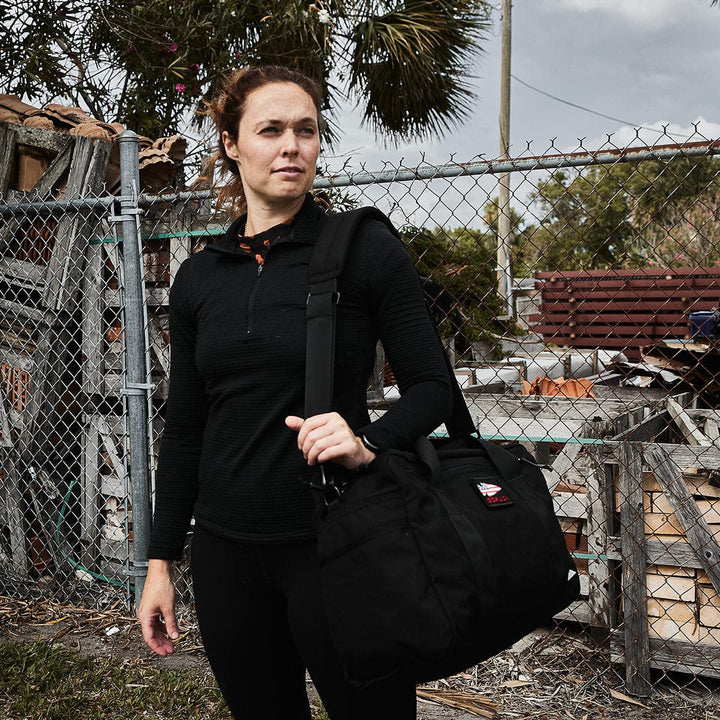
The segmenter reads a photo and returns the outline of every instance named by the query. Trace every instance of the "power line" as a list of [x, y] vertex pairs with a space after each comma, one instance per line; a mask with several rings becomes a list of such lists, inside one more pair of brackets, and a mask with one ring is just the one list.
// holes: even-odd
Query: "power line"
[[665, 130], [659, 130], [608, 115], [588, 108], [556, 96], [548, 92], [534, 86], [524, 81], [513, 74], [510, 75], [515, 81], [528, 88], [536, 92], [566, 105], [576, 108], [594, 115], [630, 126], [638, 129], [642, 129], [657, 133], [660, 135], [666, 135], [684, 139], [684, 136], [677, 134], [668, 132]]

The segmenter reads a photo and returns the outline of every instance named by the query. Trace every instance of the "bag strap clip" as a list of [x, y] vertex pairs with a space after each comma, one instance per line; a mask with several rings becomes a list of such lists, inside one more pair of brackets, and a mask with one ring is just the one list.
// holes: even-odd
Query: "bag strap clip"
[[311, 490], [318, 491], [314, 495], [321, 498], [326, 508], [341, 499], [342, 493], [340, 489], [335, 483], [334, 478], [327, 473], [324, 465], [320, 464], [318, 468], [319, 472], [319, 480], [316, 480], [318, 473], [314, 474], [312, 479], [307, 483]]

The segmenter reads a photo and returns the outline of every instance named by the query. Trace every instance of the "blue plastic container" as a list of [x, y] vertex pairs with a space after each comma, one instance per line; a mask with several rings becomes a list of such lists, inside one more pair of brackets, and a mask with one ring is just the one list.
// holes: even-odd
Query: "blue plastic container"
[[711, 310], [707, 311], [697, 311], [689, 313], [690, 332], [693, 339], [702, 338], [710, 339], [713, 335], [714, 321], [714, 312]]

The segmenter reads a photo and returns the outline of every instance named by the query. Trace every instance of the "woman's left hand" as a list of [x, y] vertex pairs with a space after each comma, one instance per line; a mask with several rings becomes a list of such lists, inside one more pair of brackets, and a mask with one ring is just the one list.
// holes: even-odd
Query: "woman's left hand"
[[288, 416], [285, 420], [286, 425], [291, 429], [298, 432], [298, 446], [309, 465], [331, 461], [353, 470], [364, 464], [369, 464], [377, 456], [364, 445], [359, 437], [355, 435], [342, 416], [335, 412], [330, 412], [305, 419], [295, 416]]

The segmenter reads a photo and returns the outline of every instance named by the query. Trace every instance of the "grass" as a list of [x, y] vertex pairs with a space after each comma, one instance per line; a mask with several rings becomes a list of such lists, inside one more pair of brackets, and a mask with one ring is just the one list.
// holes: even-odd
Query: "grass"
[[[231, 720], [231, 716], [213, 679], [195, 670], [167, 669], [145, 666], [132, 661], [81, 656], [61, 645], [39, 641], [32, 643], [0, 643], [0, 717], [7, 720], [139, 720]], [[327, 720], [326, 714], [321, 710], [313, 720]]]

